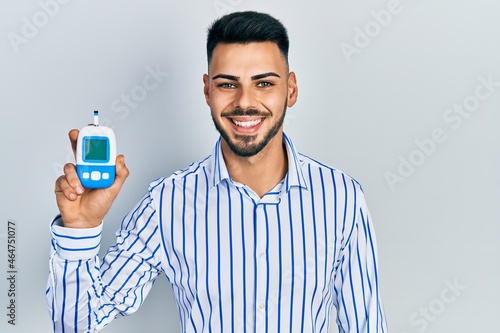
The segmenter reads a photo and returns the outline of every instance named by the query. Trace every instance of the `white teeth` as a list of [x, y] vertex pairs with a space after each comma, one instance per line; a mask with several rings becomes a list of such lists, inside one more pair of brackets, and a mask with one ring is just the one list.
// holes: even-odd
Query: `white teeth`
[[241, 121], [233, 120], [234, 123], [238, 126], [246, 128], [255, 126], [261, 122], [262, 120], [262, 118], [258, 119], [250, 121]]

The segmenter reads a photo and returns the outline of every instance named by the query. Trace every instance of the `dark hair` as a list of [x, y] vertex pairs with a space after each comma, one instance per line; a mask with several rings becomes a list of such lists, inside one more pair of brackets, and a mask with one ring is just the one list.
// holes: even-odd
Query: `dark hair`
[[207, 56], [208, 64], [210, 64], [215, 47], [220, 43], [228, 44], [233, 43], [247, 44], [253, 42], [266, 42], [268, 41], [276, 43], [288, 66], [288, 57], [289, 41], [286, 29], [281, 22], [268, 14], [251, 11], [244, 11], [242, 12], [236, 12], [228, 14], [214, 21], [208, 30], [207, 45]]

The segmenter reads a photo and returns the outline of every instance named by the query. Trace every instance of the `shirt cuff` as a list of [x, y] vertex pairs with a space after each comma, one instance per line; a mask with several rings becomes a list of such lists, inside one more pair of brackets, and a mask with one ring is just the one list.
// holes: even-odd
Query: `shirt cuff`
[[59, 214], [51, 223], [50, 228], [54, 246], [59, 257], [68, 260], [87, 260], [93, 258], [98, 254], [100, 246], [102, 230], [102, 222], [98, 227], [80, 229], [76, 228], [67, 228], [62, 226], [62, 219]]

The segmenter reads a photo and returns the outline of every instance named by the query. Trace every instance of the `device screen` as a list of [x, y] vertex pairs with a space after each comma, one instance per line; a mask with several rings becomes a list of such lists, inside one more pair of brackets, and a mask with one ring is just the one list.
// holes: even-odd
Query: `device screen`
[[108, 151], [108, 139], [104, 137], [85, 137], [83, 140], [83, 154], [84, 152], [83, 161], [91, 161], [106, 162], [109, 160]]

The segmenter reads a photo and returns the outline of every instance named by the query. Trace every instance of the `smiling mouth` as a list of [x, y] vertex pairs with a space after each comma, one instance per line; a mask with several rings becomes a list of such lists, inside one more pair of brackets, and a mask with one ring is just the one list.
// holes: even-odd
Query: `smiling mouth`
[[262, 122], [264, 118], [260, 118], [251, 120], [238, 120], [231, 118], [232, 123], [239, 127], [246, 128], [250, 128], [258, 125]]

